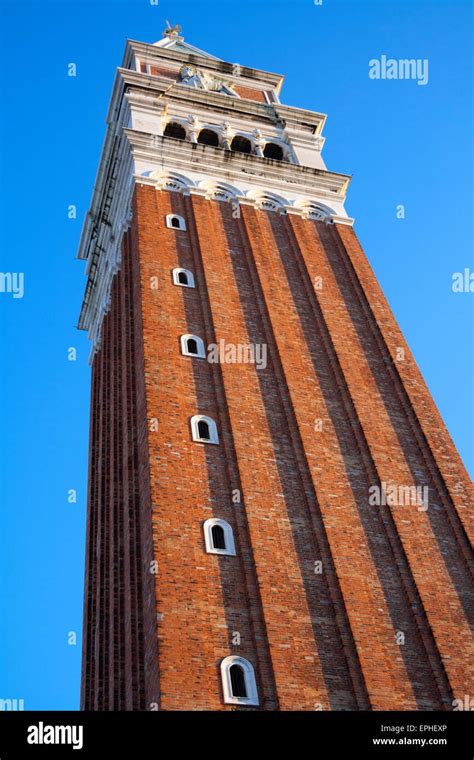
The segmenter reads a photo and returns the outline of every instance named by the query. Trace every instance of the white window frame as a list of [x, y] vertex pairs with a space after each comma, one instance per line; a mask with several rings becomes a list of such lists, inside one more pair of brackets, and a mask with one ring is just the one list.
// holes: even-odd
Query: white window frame
[[[178, 286], [188, 288], [195, 288], [194, 276], [192, 272], [186, 269], [182, 268], [176, 268], [172, 270], [173, 283]], [[184, 284], [179, 281], [178, 275], [183, 272], [186, 274], [188, 279], [188, 284]]]
[[[253, 665], [247, 660], [238, 656], [228, 656], [222, 660], [220, 665], [224, 702], [227, 704], [235, 704], [257, 706], [259, 705], [259, 700], [254, 670]], [[232, 694], [232, 689], [230, 673], [230, 668], [234, 665], [239, 665], [243, 670], [248, 697], [237, 697]]]
[[[206, 553], [230, 556], [236, 556], [236, 552], [232, 526], [224, 520], [217, 518], [212, 518], [205, 521], [203, 525]], [[212, 532], [212, 529], [216, 526], [223, 528], [226, 548], [222, 549], [214, 547]]]
[[[172, 213], [166, 215], [166, 226], [171, 229], [178, 231], [186, 231], [186, 223], [184, 218], [177, 214]], [[171, 224], [173, 219], [178, 219], [179, 223], [179, 227], [175, 227]]]
[[[202, 443], [218, 445], [219, 441], [216, 423], [213, 419], [204, 415], [195, 415], [190, 419], [192, 437], [193, 441]], [[204, 421], [208, 423], [210, 436], [210, 439], [204, 439], [199, 436], [198, 424], [200, 421]]]
[[[195, 335], [191, 334], [185, 334], [180, 337], [182, 355], [189, 356], [194, 358], [205, 359], [206, 355], [205, 348], [203, 340], [199, 337]], [[191, 353], [188, 349], [187, 343], [188, 339], [192, 339], [196, 341], [197, 347], [197, 353]]]

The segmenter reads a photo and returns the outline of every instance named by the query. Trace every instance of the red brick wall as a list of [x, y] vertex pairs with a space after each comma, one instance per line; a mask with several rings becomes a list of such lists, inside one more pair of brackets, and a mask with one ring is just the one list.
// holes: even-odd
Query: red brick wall
[[232, 85], [232, 87], [238, 94], [241, 98], [261, 102], [267, 102], [263, 91], [258, 89], [246, 87], [238, 85]]
[[[423, 425], [430, 426], [434, 406], [405, 342], [386, 303], [374, 288], [375, 280], [352, 230], [315, 225], [313, 233], [300, 219], [294, 219], [293, 225], [310, 273], [322, 275], [324, 284], [319, 300], [377, 475], [371, 481], [428, 484], [430, 504], [427, 511], [398, 506], [387, 510], [387, 522], [397, 534], [400, 553], [399, 571], [407, 586], [414, 585], [419, 595], [413, 600], [420, 631], [431, 635], [433, 647], [432, 658], [438, 652], [438, 681], [445, 670], [456, 697], [465, 694], [474, 654], [467, 616], [472, 614], [472, 587], [469, 583], [470, 550], [458, 509], [450, 498], [441, 472], [462, 482], [465, 477], [464, 468], [452, 443], [446, 447], [447, 459], [436, 458], [423, 434]], [[419, 420], [404, 386], [403, 376], [417, 378]], [[388, 348], [383, 334], [392, 329], [392, 353]], [[347, 249], [357, 250], [356, 269], [353, 265]], [[358, 268], [363, 268], [366, 278], [364, 287], [358, 278]], [[404, 360], [396, 360], [398, 347], [404, 349]], [[377, 311], [372, 311], [369, 299], [378, 305]]]
[[84, 615], [83, 658], [81, 708], [99, 710], [146, 709], [147, 704], [157, 700], [156, 608], [153, 590], [147, 571], [152, 558], [149, 479], [141, 473], [149, 460], [140, 438], [139, 418], [143, 416], [144, 389], [141, 369], [143, 365], [139, 323], [136, 330], [134, 302], [139, 294], [131, 285], [139, 280], [133, 275], [131, 236], [127, 233], [122, 248], [122, 267], [113, 284], [110, 309], [102, 325], [101, 348], [94, 358], [92, 376], [89, 484]]
[[162, 67], [151, 65], [150, 68], [150, 74], [154, 76], [161, 76], [169, 79], [178, 80], [178, 72]]
[[[466, 619], [472, 612], [466, 513], [470, 483], [352, 229], [243, 207], [238, 219], [229, 204], [137, 186], [132, 229], [125, 239], [122, 269], [115, 279], [111, 311], [104, 320], [102, 346], [94, 361], [93, 377], [83, 705], [98, 709], [147, 709], [158, 700], [161, 709], [237, 709], [223, 704], [218, 663], [229, 654], [242, 655], [254, 664], [262, 709], [450, 709], [453, 699], [472, 693], [472, 647]], [[260, 371], [252, 364], [213, 364], [181, 355], [179, 336], [193, 332], [207, 345], [223, 339], [232, 344], [262, 343], [268, 346], [268, 367]], [[430, 505], [426, 513], [411, 507], [369, 507], [369, 487], [382, 481], [429, 486]], [[237, 557], [206, 554], [201, 523], [215, 515], [233, 525]], [[218, 422], [219, 446], [192, 442], [189, 418], [199, 412]], [[174, 287], [170, 272], [178, 266], [194, 271], [196, 289]], [[171, 211], [186, 218], [187, 232], [166, 228], [165, 217]], [[100, 625], [99, 657], [94, 659], [92, 625]], [[152, 558], [159, 564], [156, 576], [148, 571]], [[243, 495], [239, 504], [232, 503], [234, 488]], [[92, 549], [98, 537], [103, 544], [98, 556]], [[396, 360], [398, 348], [405, 348], [404, 362]], [[322, 277], [322, 290], [314, 289], [315, 277]], [[240, 633], [240, 645], [232, 644], [233, 632]], [[396, 643], [397, 632], [405, 635], [404, 645]], [[324, 572], [314, 573], [319, 560]]]
[[[272, 682], [271, 669], [254, 570], [247, 542], [244, 508], [232, 506], [231, 488], [239, 488], [231, 451], [226, 457], [223, 450], [233, 442], [226, 434], [225, 425], [219, 424], [221, 446], [207, 446], [191, 442], [189, 420], [193, 414], [204, 413], [217, 420], [224, 405], [217, 370], [206, 362], [180, 356], [179, 336], [187, 331], [203, 337], [208, 313], [203, 284], [194, 260], [196, 252], [190, 236], [165, 227], [165, 214], [172, 210], [171, 203], [184, 202], [181, 197], [144, 191], [138, 192], [137, 215], [145, 368], [148, 419], [158, 418], [159, 430], [148, 434], [150, 458], [154, 550], [159, 568], [156, 578], [157, 611], [161, 618], [158, 624], [161, 706], [165, 709], [218, 709], [222, 707], [218, 669], [220, 659], [229, 654], [239, 654], [250, 659], [267, 681], [265, 706], [273, 710], [277, 705]], [[237, 557], [220, 557], [204, 553], [202, 522], [215, 515], [232, 523], [239, 548]], [[197, 289], [189, 290], [173, 286], [171, 278], [172, 268], [182, 266], [195, 272]], [[240, 632], [241, 646], [231, 646], [232, 632]], [[153, 276], [159, 281], [157, 290], [149, 287]]]

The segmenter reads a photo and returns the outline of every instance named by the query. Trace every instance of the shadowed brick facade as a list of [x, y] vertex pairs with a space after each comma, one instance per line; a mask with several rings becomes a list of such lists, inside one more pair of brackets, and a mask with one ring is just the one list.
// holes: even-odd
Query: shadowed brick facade
[[[473, 611], [470, 504], [472, 485], [342, 207], [328, 213], [331, 176], [344, 195], [347, 185], [317, 162], [302, 165], [296, 149], [281, 162], [253, 154], [244, 158], [246, 171], [251, 165], [263, 190], [225, 197], [237, 185], [243, 159], [227, 149], [157, 135], [150, 148], [132, 110], [122, 125], [129, 153], [115, 142], [100, 170], [83, 249], [88, 251], [88, 285], [80, 324], [93, 334], [92, 381], [82, 707], [94, 710], [365, 710], [452, 709], [453, 701], [472, 693], [474, 650], [469, 624]], [[158, 99], [168, 93], [167, 119], [176, 99], [190, 96], [184, 81], [170, 85], [166, 68], [202, 57], [198, 65], [229, 70], [171, 36], [156, 48], [156, 73], [149, 74], [138, 42], [123, 64], [136, 59], [136, 73], [122, 92], [141, 114], [141, 91], [155, 81]], [[192, 93], [207, 110], [258, 108], [252, 115], [259, 129], [265, 112], [273, 126], [279, 105], [260, 104], [267, 77], [252, 69], [235, 74], [253, 81], [234, 86], [240, 97], [197, 89]], [[193, 334], [209, 344], [266, 345], [268, 366], [259, 369], [252, 363], [213, 363], [181, 354], [180, 335]], [[253, 664], [259, 698], [258, 707], [225, 703], [219, 664], [231, 654]], [[429, 506], [370, 504], [370, 488], [381, 483], [429, 487]], [[215, 516], [232, 525], [236, 556], [206, 553], [202, 523]], [[198, 162], [205, 177], [225, 160], [229, 166], [214, 187], [179, 168], [143, 171], [146, 152], [153, 150], [155, 163]], [[190, 418], [199, 413], [216, 421], [220, 444], [197, 443], [191, 437]], [[176, 287], [171, 274], [178, 267], [194, 273], [195, 288]], [[290, 174], [302, 187], [300, 200], [277, 203], [291, 184]], [[100, 240], [109, 219], [121, 225], [121, 234]], [[184, 219], [185, 231], [166, 226], [169, 213]], [[277, 134], [291, 144], [296, 125]], [[127, 184], [126, 162], [134, 160], [133, 182]], [[129, 197], [125, 222], [117, 198]], [[321, 212], [308, 212], [311, 191]], [[97, 296], [107, 279], [104, 309]], [[117, 135], [118, 107], [109, 123]], [[282, 171], [280, 195], [272, 177]]]

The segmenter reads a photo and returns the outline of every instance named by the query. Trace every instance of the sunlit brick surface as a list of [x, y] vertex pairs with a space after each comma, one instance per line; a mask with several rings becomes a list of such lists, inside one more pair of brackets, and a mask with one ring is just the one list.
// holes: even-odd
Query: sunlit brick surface
[[[230, 204], [138, 185], [136, 189], [132, 225], [124, 240], [121, 269], [114, 279], [111, 307], [102, 325], [102, 340], [93, 367], [83, 682], [83, 708], [100, 710], [145, 709], [185, 710], [237, 709], [223, 703], [218, 664], [230, 653], [246, 657], [255, 667], [260, 704], [262, 710], [452, 709], [452, 701], [473, 693], [473, 647], [468, 621], [473, 611], [468, 512], [471, 483], [352, 229], [244, 206], [237, 217]], [[268, 365], [259, 371], [254, 364], [215, 364], [181, 355], [179, 337], [186, 332], [200, 336], [205, 343], [266, 344]], [[382, 481], [429, 486], [429, 507], [369, 505], [369, 487]], [[211, 516], [226, 519], [233, 527], [238, 556], [226, 557], [205, 553], [202, 523]], [[197, 413], [216, 420], [220, 439], [218, 447], [192, 442], [189, 421]], [[171, 271], [178, 266], [194, 272], [195, 290], [174, 286]], [[167, 229], [164, 217], [173, 211], [186, 219], [187, 231]]]

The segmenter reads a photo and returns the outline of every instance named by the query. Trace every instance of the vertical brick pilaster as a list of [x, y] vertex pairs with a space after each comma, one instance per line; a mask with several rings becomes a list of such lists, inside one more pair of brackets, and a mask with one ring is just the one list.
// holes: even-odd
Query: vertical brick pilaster
[[[335, 235], [339, 237], [346, 253], [348, 266], [352, 269], [360, 288], [373, 315], [387, 350], [396, 367], [404, 392], [416, 418], [416, 423], [424, 439], [424, 446], [439, 487], [439, 477], [442, 481], [441, 487], [448, 491], [450, 499], [455, 506], [457, 514], [453, 521], [460, 520], [472, 545], [474, 541], [474, 521], [472, 517], [472, 508], [474, 489], [470, 479], [409, 348], [363, 251], [353, 228], [337, 225]], [[405, 350], [406, 361], [397, 361], [397, 353], [400, 346]], [[467, 540], [460, 536], [461, 550], [465, 550]]]
[[[427, 470], [385, 359], [376, 338], [378, 327], [376, 320], [363, 307], [361, 297], [347, 271], [333, 230], [321, 224], [305, 226], [302, 220], [294, 220], [294, 227], [299, 230], [299, 244], [306, 256], [311, 273], [322, 277], [323, 286], [318, 295], [318, 301], [327, 324], [352, 401], [380, 481], [402, 485], [425, 484], [430, 487], [430, 497], [436, 501], [426, 512], [416, 508], [397, 506], [389, 510], [408, 564], [407, 571], [413, 579], [441, 657], [436, 666], [440, 679], [443, 669], [447, 672], [452, 690], [465, 692], [467, 665], [462, 658], [468, 656], [469, 644], [462, 605], [467, 604], [468, 584], [462, 589], [463, 556], [455, 547], [454, 538], [448, 525], [441, 526], [436, 486]], [[451, 566], [448, 571], [438, 543], [442, 536], [446, 548], [451, 552]], [[463, 655], [455, 660], [444, 655], [453, 647], [462, 649]], [[448, 622], [449, 615], [439, 612], [449, 607], [454, 617]], [[439, 560], [434, 571], [433, 558], [438, 556]]]

